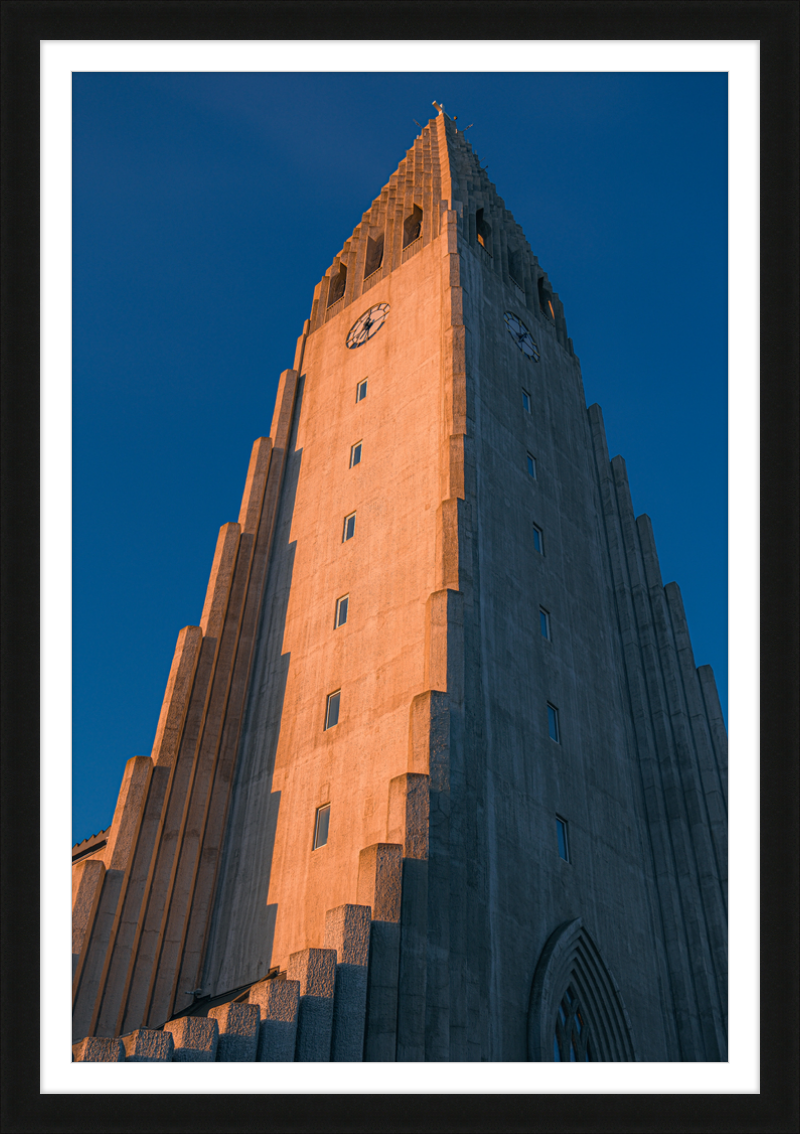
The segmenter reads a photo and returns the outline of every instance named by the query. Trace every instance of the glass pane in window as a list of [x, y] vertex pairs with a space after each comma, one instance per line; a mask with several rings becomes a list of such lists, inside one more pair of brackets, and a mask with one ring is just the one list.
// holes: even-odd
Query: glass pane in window
[[558, 712], [557, 710], [553, 705], [547, 704], [549, 736], [555, 741], [559, 742]]
[[527, 460], [527, 465], [528, 471], [531, 476], [535, 478], [536, 476], [536, 463], [534, 457], [528, 453]]
[[344, 526], [343, 541], [347, 541], [354, 536], [355, 522], [355, 512], [349, 516], [345, 518]]
[[542, 550], [542, 536], [541, 531], [535, 524], [533, 527], [533, 536], [535, 549], [539, 552], [543, 551]]
[[357, 391], [357, 402], [364, 399], [366, 397], [367, 389], [367, 379], [358, 384]]
[[540, 625], [541, 635], [545, 638], [550, 638], [549, 627], [549, 616], [547, 612], [540, 608]]
[[328, 696], [326, 716], [326, 723], [325, 728], [328, 729], [335, 726], [338, 722], [340, 698], [340, 690]]
[[531, 406], [530, 396], [527, 391], [523, 390], [522, 392], [523, 398], [523, 406], [526, 411], [530, 412]]
[[335, 622], [336, 627], [344, 625], [347, 620], [349, 596], [345, 596], [339, 600], [337, 604], [336, 623]]
[[328, 838], [330, 811], [330, 805], [325, 805], [317, 810], [315, 828], [314, 849], [326, 845]]
[[352, 446], [351, 451], [350, 467], [353, 467], [361, 462], [362, 443], [357, 443], [356, 445]]
[[566, 861], [568, 861], [566, 830], [566, 826], [562, 820], [557, 819], [557, 828], [558, 848], [560, 857]]

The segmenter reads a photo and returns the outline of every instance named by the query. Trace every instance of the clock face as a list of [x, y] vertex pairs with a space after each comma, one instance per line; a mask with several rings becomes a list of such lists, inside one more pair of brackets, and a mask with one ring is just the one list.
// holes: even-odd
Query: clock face
[[538, 346], [532, 335], [519, 318], [510, 312], [506, 312], [504, 317], [507, 328], [520, 350], [529, 358], [536, 362], [541, 358]]
[[346, 345], [349, 349], [354, 349], [366, 343], [382, 326], [390, 309], [390, 304], [382, 303], [372, 307], [359, 318], [351, 328], [347, 336]]

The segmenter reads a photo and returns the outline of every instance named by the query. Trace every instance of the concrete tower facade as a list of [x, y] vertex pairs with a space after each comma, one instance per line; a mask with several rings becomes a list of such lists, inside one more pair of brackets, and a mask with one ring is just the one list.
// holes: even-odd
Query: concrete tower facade
[[180, 632], [152, 755], [129, 760], [112, 827], [74, 850], [74, 1036], [78, 1058], [169, 1058], [457, 1061], [726, 1059], [726, 737], [711, 668], [696, 669], [679, 590], [662, 584], [650, 521], [634, 517], [622, 458], [609, 461], [599, 406], [586, 408], [580, 371], [558, 296], [462, 133], [441, 110], [419, 137], [317, 287], [292, 368], [282, 374], [270, 435], [254, 444], [239, 520], [221, 528], [200, 625]]

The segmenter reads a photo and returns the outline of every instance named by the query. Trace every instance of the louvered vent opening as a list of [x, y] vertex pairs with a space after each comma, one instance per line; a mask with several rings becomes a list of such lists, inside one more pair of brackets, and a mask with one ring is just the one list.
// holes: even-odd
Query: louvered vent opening
[[539, 277], [538, 282], [538, 286], [539, 306], [543, 313], [554, 320], [555, 316], [550, 293], [544, 283], [543, 277]]
[[483, 208], [476, 210], [476, 230], [478, 243], [491, 255], [492, 254], [491, 237], [491, 227], [484, 219], [484, 211]]
[[508, 253], [508, 271], [511, 279], [520, 289], [524, 290], [523, 285], [523, 269], [522, 256], [518, 250], [509, 248]]
[[383, 259], [384, 249], [384, 234], [382, 233], [374, 240], [369, 236], [367, 240], [367, 244], [364, 276], [365, 280], [381, 267]]
[[338, 273], [331, 281], [328, 297], [327, 307], [331, 307], [336, 302], [343, 297], [345, 290], [347, 274], [347, 267], [340, 263]]
[[412, 213], [408, 216], [404, 222], [403, 237], [403, 247], [404, 249], [420, 237], [423, 214], [422, 210], [418, 205], [414, 205]]

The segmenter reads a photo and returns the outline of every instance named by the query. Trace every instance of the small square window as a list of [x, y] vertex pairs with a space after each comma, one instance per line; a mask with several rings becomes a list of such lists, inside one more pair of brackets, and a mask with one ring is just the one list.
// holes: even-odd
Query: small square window
[[345, 517], [344, 522], [342, 542], [345, 542], [353, 538], [355, 530], [355, 520], [356, 514], [355, 512]]
[[551, 739], [560, 744], [559, 712], [557, 708], [551, 704], [547, 702], [548, 725], [549, 735]]
[[567, 821], [557, 816], [556, 819], [557, 835], [558, 851], [561, 858], [569, 863], [569, 853]]
[[338, 724], [340, 699], [340, 690], [328, 695], [327, 699], [325, 723], [325, 730], [332, 728]]
[[345, 595], [337, 600], [336, 607], [335, 624], [335, 628], [342, 626], [347, 622], [349, 599], [349, 595]]
[[362, 442], [360, 441], [351, 447], [350, 462], [350, 466], [351, 468], [357, 465], [361, 462], [362, 448]]
[[357, 395], [356, 399], [357, 403], [364, 399], [367, 393], [367, 379], [365, 379], [357, 385]]
[[528, 391], [523, 388], [522, 393], [523, 407], [527, 412], [531, 413], [531, 397]]
[[550, 628], [550, 616], [548, 611], [541, 607], [539, 609], [541, 636], [549, 641], [551, 637]]
[[313, 849], [317, 849], [326, 845], [328, 838], [330, 811], [330, 804], [326, 804], [318, 808], [316, 812], [314, 835]]
[[537, 474], [536, 471], [536, 460], [532, 454], [528, 453], [527, 456], [527, 470], [530, 476], [535, 479]]
[[535, 524], [533, 524], [533, 536], [534, 546], [538, 553], [543, 554], [543, 534], [542, 529]]

